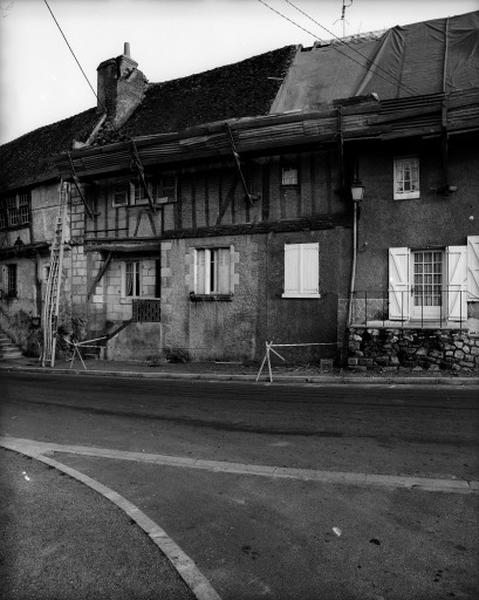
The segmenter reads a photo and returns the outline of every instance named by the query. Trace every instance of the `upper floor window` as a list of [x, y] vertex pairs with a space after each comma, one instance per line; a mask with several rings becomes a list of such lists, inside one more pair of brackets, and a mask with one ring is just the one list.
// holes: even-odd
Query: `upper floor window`
[[6, 197], [0, 206], [0, 229], [20, 227], [29, 224], [31, 217], [31, 195], [29, 191], [11, 195]]
[[298, 168], [294, 166], [288, 165], [290, 166], [283, 166], [281, 169], [281, 185], [285, 186], [292, 185], [299, 185], [299, 175]]
[[[176, 202], [177, 192], [177, 183], [176, 176], [172, 175], [162, 175], [149, 178], [146, 181], [148, 191], [152, 199], [155, 204], [164, 204], [174, 202]], [[138, 178], [132, 185], [132, 204], [137, 205], [141, 205], [148, 204], [148, 197], [143, 182]]]
[[129, 202], [129, 195], [127, 190], [118, 189], [118, 190], [113, 191], [112, 196], [112, 207], [116, 207], [115, 208], [123, 206], [128, 206]]
[[394, 159], [394, 200], [420, 198], [419, 171], [419, 157], [402, 157]]

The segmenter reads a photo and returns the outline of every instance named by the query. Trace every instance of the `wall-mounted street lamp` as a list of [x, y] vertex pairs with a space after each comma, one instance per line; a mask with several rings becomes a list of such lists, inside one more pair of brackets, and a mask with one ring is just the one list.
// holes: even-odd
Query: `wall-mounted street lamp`
[[364, 196], [365, 187], [364, 186], [359, 179], [355, 179], [352, 183], [351, 188], [351, 192], [352, 198], [354, 202], [358, 202], [363, 200]]

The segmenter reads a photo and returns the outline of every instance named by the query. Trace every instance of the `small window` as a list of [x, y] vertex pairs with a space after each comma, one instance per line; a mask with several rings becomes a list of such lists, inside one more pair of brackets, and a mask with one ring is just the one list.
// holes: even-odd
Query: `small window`
[[300, 243], [296, 244], [285, 244], [284, 249], [284, 291], [282, 296], [286, 298], [319, 298], [319, 243]]
[[229, 248], [214, 248], [196, 249], [195, 254], [195, 294], [231, 294], [231, 249]]
[[112, 207], [119, 207], [126, 206], [129, 204], [129, 200], [128, 193], [126, 190], [121, 190], [113, 192], [112, 199]]
[[141, 277], [140, 268], [141, 264], [140, 261], [126, 261], [124, 264], [123, 290], [122, 297], [139, 297], [141, 294]]
[[148, 204], [148, 198], [144, 187], [142, 182], [138, 179], [131, 183], [131, 204], [136, 205], [141, 205]]
[[420, 198], [419, 176], [419, 159], [416, 157], [406, 157], [402, 158], [394, 158], [394, 200]]
[[28, 224], [30, 221], [30, 192], [25, 192], [18, 195], [18, 209], [19, 217], [18, 215], [19, 224]]
[[6, 266], [8, 270], [7, 273], [7, 293], [8, 297], [13, 298], [17, 297], [17, 264], [10, 264]]
[[299, 184], [299, 177], [298, 168], [293, 166], [283, 166], [281, 170], [281, 185], [286, 186], [290, 186], [294, 185], [295, 186]]
[[165, 175], [154, 179], [151, 185], [152, 197], [156, 204], [162, 204], [176, 202], [176, 176]]
[[7, 197], [6, 202], [7, 208], [8, 226], [13, 227], [19, 224], [19, 214], [17, 208], [17, 202], [15, 196]]

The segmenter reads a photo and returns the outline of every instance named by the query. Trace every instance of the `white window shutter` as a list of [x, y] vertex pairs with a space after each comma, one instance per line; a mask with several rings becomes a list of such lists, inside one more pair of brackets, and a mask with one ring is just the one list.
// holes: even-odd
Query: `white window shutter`
[[230, 283], [231, 279], [230, 274], [230, 269], [231, 253], [230, 248], [220, 248], [218, 251], [218, 259], [219, 263], [218, 268], [218, 292], [222, 294], [226, 294], [230, 293]]
[[121, 297], [125, 297], [126, 295], [126, 266], [125, 262], [122, 261], [120, 264], [121, 287]]
[[311, 243], [309, 244], [301, 244], [300, 248], [302, 253], [301, 260], [301, 292], [305, 295], [315, 295], [319, 294], [319, 284], [318, 280], [319, 274], [319, 243]]
[[405, 320], [409, 319], [410, 309], [410, 283], [409, 279], [410, 257], [410, 250], [406, 247], [400, 247], [396, 248], [389, 248], [389, 319], [394, 320]]
[[300, 244], [285, 244], [284, 249], [284, 295], [299, 294], [300, 292]]
[[467, 239], [467, 291], [468, 293], [467, 300], [479, 300], [479, 235], [477, 236], [469, 236]]
[[455, 321], [465, 320], [467, 317], [467, 305], [466, 301], [467, 289], [467, 246], [450, 246], [446, 248], [448, 286], [447, 290], [448, 310], [448, 319]]

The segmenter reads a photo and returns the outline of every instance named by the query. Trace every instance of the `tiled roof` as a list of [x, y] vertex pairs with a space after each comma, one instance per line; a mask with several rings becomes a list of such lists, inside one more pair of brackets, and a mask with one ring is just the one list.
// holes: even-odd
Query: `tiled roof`
[[[174, 131], [203, 123], [238, 117], [264, 115], [268, 113], [284, 77], [296, 53], [297, 46], [288, 46], [283, 48], [201, 73], [161, 83], [150, 84], [142, 103], [119, 132], [113, 132], [103, 127], [96, 138], [95, 144], [101, 144], [120, 139], [155, 133]], [[97, 109], [93, 108], [72, 117], [35, 130], [0, 147], [0, 190], [26, 185], [55, 176], [54, 156], [71, 148], [73, 139], [86, 141], [98, 120]]]
[[265, 53], [239, 62], [189, 76], [161, 83], [150, 84], [141, 104], [118, 133], [102, 130], [94, 142], [100, 144], [130, 137], [179, 131], [196, 125], [233, 118], [264, 115], [268, 114], [281, 84], [297, 51], [297, 46], [289, 46]]
[[71, 149], [73, 139], [80, 141], [86, 141], [99, 118], [95, 107], [74, 116], [37, 129], [1, 146], [0, 147], [0, 190], [27, 185], [54, 177], [59, 173], [55, 165], [55, 156], [60, 152]]

